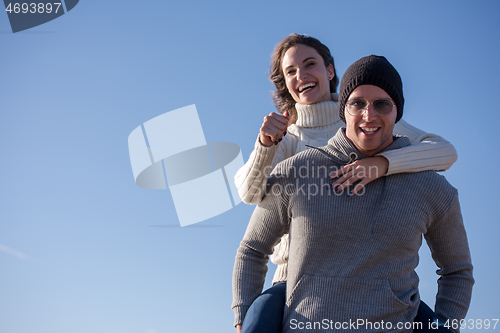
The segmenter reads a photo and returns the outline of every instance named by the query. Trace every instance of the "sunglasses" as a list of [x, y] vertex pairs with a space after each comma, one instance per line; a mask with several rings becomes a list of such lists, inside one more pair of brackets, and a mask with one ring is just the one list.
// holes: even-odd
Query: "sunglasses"
[[346, 102], [346, 109], [348, 113], [352, 116], [357, 116], [361, 115], [364, 111], [368, 109], [368, 105], [371, 104], [376, 113], [381, 116], [388, 116], [392, 111], [394, 106], [395, 106], [394, 102], [390, 99], [377, 99], [367, 100], [359, 98], [355, 98], [350, 100]]

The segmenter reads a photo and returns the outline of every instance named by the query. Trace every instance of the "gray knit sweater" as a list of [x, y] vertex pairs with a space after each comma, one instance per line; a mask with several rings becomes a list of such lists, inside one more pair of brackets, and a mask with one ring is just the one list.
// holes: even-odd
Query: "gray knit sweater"
[[[284, 332], [326, 332], [349, 331], [354, 328], [356, 332], [412, 332], [400, 326], [413, 321], [419, 305], [418, 276], [414, 270], [418, 264], [418, 252], [424, 235], [439, 270], [438, 290], [435, 311], [443, 319], [461, 319], [465, 317], [470, 302], [473, 280], [472, 267], [466, 234], [463, 224], [456, 190], [440, 175], [433, 171], [407, 174], [397, 174], [379, 178], [368, 184], [362, 194], [348, 197], [346, 192], [337, 194], [328, 189], [329, 184], [328, 175], [353, 157], [366, 158], [345, 137], [344, 129], [340, 129], [322, 150], [311, 149], [298, 154], [278, 164], [269, 178], [264, 199], [256, 208], [236, 255], [233, 277], [233, 309], [235, 313], [235, 324], [241, 323], [251, 303], [261, 293], [267, 268], [268, 255], [284, 233], [290, 232], [290, 245], [286, 304], [284, 314]], [[401, 148], [410, 144], [406, 137], [397, 138], [386, 150]], [[373, 323], [354, 327], [353, 322], [360, 323]]]

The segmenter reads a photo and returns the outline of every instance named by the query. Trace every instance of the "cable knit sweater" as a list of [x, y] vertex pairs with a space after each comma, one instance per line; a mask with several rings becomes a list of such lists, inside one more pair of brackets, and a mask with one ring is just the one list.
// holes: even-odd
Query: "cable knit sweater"
[[[356, 153], [359, 158], [366, 158], [345, 137], [344, 129], [340, 129], [323, 150], [309, 149], [278, 164], [269, 178], [264, 199], [255, 209], [244, 237], [237, 252], [233, 276], [233, 309], [235, 313], [235, 324], [241, 323], [251, 303], [261, 293], [266, 273], [268, 256], [282, 235], [289, 232], [290, 240], [287, 286], [287, 299], [284, 314], [284, 333], [293, 332], [301, 325], [315, 325], [309, 332], [413, 332], [401, 325], [413, 322], [419, 305], [418, 278], [415, 269], [419, 262], [418, 253], [424, 235], [439, 270], [438, 291], [434, 310], [441, 319], [461, 319], [465, 317], [470, 301], [473, 282], [471, 262], [467, 239], [460, 211], [457, 192], [442, 176], [433, 171], [395, 174], [377, 179], [367, 185], [365, 194], [348, 197], [345, 192], [338, 194], [329, 190], [328, 174], [349, 161], [350, 153]], [[376, 324], [340, 330], [335, 328], [337, 323], [354, 321], [359, 324], [358, 319]], [[397, 138], [384, 152], [390, 152], [409, 145], [408, 137]], [[384, 322], [383, 328], [375, 325]]]
[[[333, 101], [319, 103], [311, 105], [296, 104], [298, 118], [295, 124], [288, 127], [287, 134], [279, 144], [268, 147], [261, 145], [258, 139], [248, 161], [235, 175], [235, 183], [240, 196], [245, 203], [252, 204], [258, 204], [262, 199], [267, 178], [271, 170], [281, 161], [309, 148], [305, 145], [317, 147], [326, 145], [327, 141], [335, 135], [339, 128], [345, 125], [338, 115], [338, 94], [332, 94]], [[395, 125], [394, 134], [406, 136], [410, 139], [411, 146], [391, 151], [386, 151], [379, 154], [389, 159], [389, 168], [386, 175], [407, 172], [416, 172], [429, 170], [446, 171], [457, 159], [457, 154], [453, 145], [439, 136], [426, 133], [408, 124], [403, 119]], [[288, 254], [288, 235], [284, 235], [282, 241], [277, 245], [271, 258], [272, 262], [278, 265], [272, 282], [286, 281]]]

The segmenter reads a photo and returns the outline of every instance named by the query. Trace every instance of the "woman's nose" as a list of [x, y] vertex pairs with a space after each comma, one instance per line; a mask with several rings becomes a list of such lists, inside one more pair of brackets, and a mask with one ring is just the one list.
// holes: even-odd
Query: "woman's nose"
[[305, 80], [303, 79], [307, 78], [307, 72], [304, 70], [300, 68], [298, 68], [297, 71], [297, 78], [301, 80]]

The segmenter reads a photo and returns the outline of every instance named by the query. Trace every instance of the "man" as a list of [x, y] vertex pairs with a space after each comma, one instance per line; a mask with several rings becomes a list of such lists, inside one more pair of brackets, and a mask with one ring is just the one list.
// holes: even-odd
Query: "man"
[[435, 312], [444, 323], [463, 320], [468, 309], [473, 283], [471, 262], [467, 239], [461, 216], [457, 192], [443, 177], [432, 171], [408, 174], [397, 174], [380, 178], [372, 182], [355, 195], [329, 189], [331, 183], [328, 179], [331, 172], [352, 161], [410, 145], [408, 138], [392, 136], [394, 124], [402, 118], [404, 102], [401, 78], [392, 65], [383, 57], [371, 56], [358, 60], [345, 73], [340, 86], [339, 107], [340, 117], [347, 123], [324, 147], [305, 151], [278, 164], [268, 180], [266, 196], [255, 210], [236, 257], [233, 278], [233, 308], [237, 323], [241, 323], [250, 304], [261, 292], [267, 267], [268, 256], [284, 232], [290, 233], [287, 291], [287, 301], [283, 317], [284, 332], [338, 332], [342, 331], [371, 332], [412, 332], [414, 328], [431, 329], [435, 323], [425, 321], [419, 326], [413, 326], [420, 302], [418, 287], [418, 277], [414, 270], [418, 263], [418, 252], [424, 235], [436, 264], [440, 267]]

